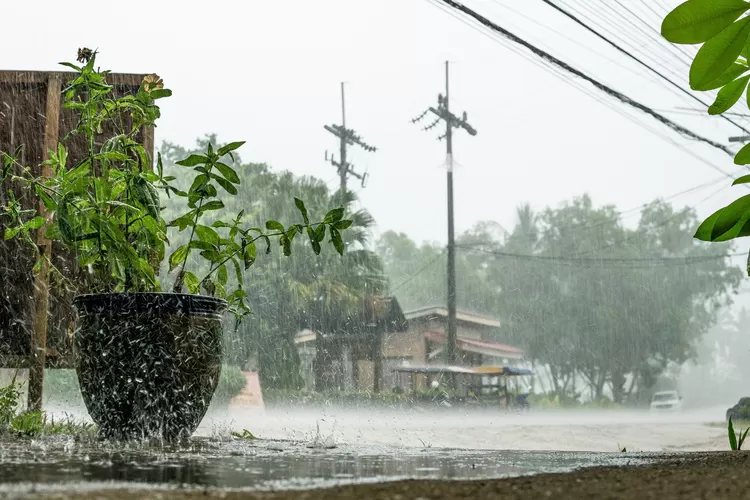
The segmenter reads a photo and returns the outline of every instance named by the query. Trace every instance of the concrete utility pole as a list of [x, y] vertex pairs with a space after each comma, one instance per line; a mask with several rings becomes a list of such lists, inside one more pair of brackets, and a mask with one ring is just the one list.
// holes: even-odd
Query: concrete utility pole
[[[419, 121], [429, 113], [436, 115], [436, 120], [422, 129], [426, 131], [431, 129], [438, 125], [442, 119], [446, 125], [446, 132], [438, 140], [446, 139], [446, 152], [448, 211], [448, 248], [447, 279], [448, 293], [447, 300], [448, 310], [447, 333], [448, 364], [455, 364], [457, 359], [456, 294], [455, 254], [454, 215], [453, 190], [453, 146], [452, 142], [453, 128], [461, 128], [467, 131], [473, 137], [478, 132], [468, 124], [466, 111], [460, 119], [449, 111], [449, 62], [445, 61], [445, 96], [438, 94], [438, 108], [430, 107], [420, 116], [412, 120], [413, 124]], [[451, 382], [455, 390], [455, 377], [451, 377]]]
[[378, 149], [367, 144], [351, 129], [346, 128], [345, 100], [344, 85], [342, 81], [341, 90], [342, 125], [325, 125], [324, 128], [340, 139], [340, 161], [336, 162], [335, 158], [332, 154], [329, 158], [327, 151], [325, 157], [326, 161], [330, 161], [331, 164], [336, 167], [340, 178], [340, 190], [346, 190], [347, 179], [350, 174], [359, 179], [364, 189], [368, 176], [367, 172], [360, 174], [353, 170], [353, 164], [347, 162], [347, 145], [358, 145], [369, 152], [374, 152]]

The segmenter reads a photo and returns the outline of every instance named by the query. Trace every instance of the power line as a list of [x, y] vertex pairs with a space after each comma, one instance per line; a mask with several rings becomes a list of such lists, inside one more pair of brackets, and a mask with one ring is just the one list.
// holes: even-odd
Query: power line
[[591, 264], [613, 263], [626, 264], [634, 264], [649, 263], [669, 265], [674, 264], [683, 264], [687, 265], [702, 262], [712, 261], [741, 256], [746, 256], [746, 253], [739, 253], [703, 256], [677, 257], [624, 258], [586, 258], [571, 256], [556, 256], [532, 254], [526, 254], [494, 250], [479, 249], [471, 246], [461, 245], [457, 245], [457, 248], [498, 256], [526, 260]]
[[[592, 7], [585, 2], [578, 2], [578, 10], [567, 0], [557, 0], [563, 5], [591, 22], [610, 35], [610, 37], [620, 40], [624, 45], [629, 45], [632, 51], [637, 52], [650, 59], [655, 63], [663, 65], [671, 75], [679, 79], [684, 75], [684, 71], [674, 68], [671, 63], [674, 54], [671, 53], [667, 56], [654, 49], [648, 42], [653, 39], [647, 38], [646, 43], [641, 43], [641, 39], [633, 34], [632, 30], [622, 30], [620, 25], [607, 16], [601, 15], [600, 10]], [[591, 14], [586, 15], [583, 11], [585, 10]], [[598, 23], [595, 19], [599, 19]]]
[[401, 288], [412, 281], [423, 272], [429, 268], [437, 262], [441, 258], [445, 255], [446, 249], [447, 248], [443, 248], [439, 254], [437, 255], [426, 264], [408, 277], [402, 281], [396, 286], [390, 290], [390, 293], [394, 293]]
[[[641, 230], [621, 240], [613, 242], [599, 248], [579, 252], [578, 255], [583, 255], [600, 252], [611, 248], [617, 246], [628, 243], [644, 235], [648, 230]], [[684, 215], [687, 209], [685, 209], [674, 213], [672, 216], [668, 217], [657, 224], [647, 229], [662, 227], [671, 222], [679, 217]], [[705, 202], [723, 190], [725, 188], [723, 187], [708, 196], [698, 202], [692, 209]]]
[[[594, 78], [571, 66], [560, 59], [537, 47], [496, 24], [460, 3], [450, 0], [438, 0], [471, 17], [483, 25], [499, 33], [511, 41], [526, 48], [538, 56], [572, 74], [588, 82], [600, 90], [628, 105], [648, 114], [673, 130], [683, 135], [707, 144], [728, 154], [733, 157], [734, 153], [729, 147], [702, 136], [676, 123], [647, 106], [612, 88], [600, 82]], [[722, 171], [726, 175], [730, 177], [729, 173]]]
[[[705, 102], [683, 87], [650, 65], [620, 46], [579, 19], [578, 17], [561, 7], [551, 0], [540, 0], [553, 8], [589, 31], [619, 51], [640, 64], [694, 100], [707, 107], [710, 105]], [[726, 116], [719, 115], [725, 120], [734, 125], [750, 135], [750, 131]]]
[[618, 108], [612, 103], [595, 94], [592, 90], [585, 88], [581, 82], [563, 76], [565, 72], [545, 59], [537, 59], [522, 50], [506, 38], [501, 37], [491, 30], [487, 31], [480, 29], [477, 25], [470, 23], [467, 19], [456, 14], [453, 9], [443, 4], [441, 0], [426, 0], [430, 3], [455, 19], [495, 42], [500, 44], [532, 64], [548, 72], [557, 78], [563, 83], [572, 87], [599, 103], [609, 108], [616, 113], [664, 140], [693, 158], [729, 178], [734, 178], [731, 174], [680, 144], [670, 137], [658, 131], [644, 122]]

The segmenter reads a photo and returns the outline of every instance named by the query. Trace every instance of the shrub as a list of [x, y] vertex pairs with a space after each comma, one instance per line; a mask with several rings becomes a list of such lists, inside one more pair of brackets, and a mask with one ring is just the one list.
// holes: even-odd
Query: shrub
[[225, 406], [244, 389], [247, 382], [245, 376], [237, 366], [231, 365], [223, 365], [221, 371], [219, 382], [212, 401], [214, 405]]

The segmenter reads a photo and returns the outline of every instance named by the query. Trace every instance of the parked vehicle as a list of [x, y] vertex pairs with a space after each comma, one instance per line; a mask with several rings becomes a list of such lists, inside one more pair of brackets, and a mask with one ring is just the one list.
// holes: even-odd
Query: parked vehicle
[[654, 394], [651, 401], [650, 408], [653, 411], [680, 411], [682, 408], [682, 398], [677, 391], [672, 390], [668, 391], [661, 391]]

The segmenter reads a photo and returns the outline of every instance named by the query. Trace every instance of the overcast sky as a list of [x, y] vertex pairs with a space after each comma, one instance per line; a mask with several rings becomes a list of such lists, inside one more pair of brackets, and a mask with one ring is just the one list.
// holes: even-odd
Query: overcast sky
[[[165, 2], [134, 0], [126, 2], [27, 0], [3, 5], [3, 49], [0, 53], [0, 66], [7, 69], [52, 70], [60, 60], [74, 60], [77, 47], [99, 48], [101, 66], [117, 72], [159, 73], [175, 96], [165, 101], [156, 139], [191, 145], [196, 137], [215, 131], [221, 141], [246, 140], [242, 158], [323, 179], [334, 189], [338, 183], [335, 169], [324, 161], [324, 152], [337, 150], [336, 139], [323, 129], [324, 124], [340, 123], [340, 81], [347, 82], [347, 124], [378, 149], [375, 155], [353, 147], [349, 155], [357, 170], [370, 172], [369, 186], [358, 190], [363, 204], [375, 215], [380, 232], [391, 229], [407, 233], [417, 240], [446, 241], [445, 143], [436, 141], [439, 131], [424, 132], [409, 120], [437, 101], [437, 94], [444, 91], [444, 60], [451, 60], [451, 107], [458, 113], [465, 110], [478, 135], [455, 134], [456, 230], [462, 232], [480, 220], [493, 220], [511, 230], [516, 206], [525, 201], [540, 209], [588, 191], [598, 204], [612, 203], [624, 210], [722, 177], [709, 164], [737, 173], [730, 157], [674, 133], [652, 118], [630, 109], [573, 77], [552, 72], [523, 50], [519, 54], [481, 29], [474, 29], [428, 0], [229, 0]], [[468, 0], [466, 4], [581, 69], [702, 134], [723, 142], [740, 131], [719, 118], [681, 113], [677, 108], [701, 106], [672, 92], [666, 84], [537, 0]], [[673, 1], [628, 0], [625, 4], [646, 23], [621, 10], [618, 16], [611, 1], [569, 0], [562, 2], [657, 61], [661, 68], [686, 85], [687, 65], [663, 49], [666, 44], [658, 39], [659, 17]], [[674, 199], [676, 205], [695, 205], [704, 217], [744, 191], [725, 180]]]

